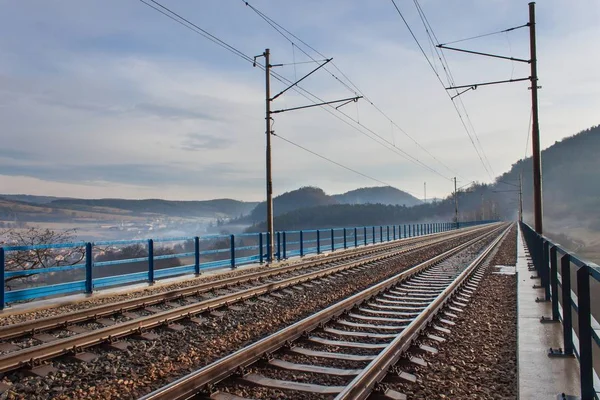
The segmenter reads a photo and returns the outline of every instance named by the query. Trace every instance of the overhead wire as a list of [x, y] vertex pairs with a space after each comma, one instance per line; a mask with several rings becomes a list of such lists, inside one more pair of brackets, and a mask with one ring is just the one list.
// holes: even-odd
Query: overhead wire
[[[377, 133], [364, 125], [346, 113], [330, 105], [320, 107], [320, 108], [358, 132], [372, 140], [387, 149], [407, 160], [419, 166], [423, 167], [445, 179], [449, 179], [438, 171], [423, 163], [403, 150], [397, 147]], [[298, 85], [298, 90], [295, 91], [314, 104], [318, 102], [324, 102], [324, 100], [303, 88]], [[275, 79], [287, 84], [293, 83], [286, 78], [274, 72], [272, 75]], [[342, 118], [338, 113], [347, 118], [347, 119]]]
[[532, 124], [532, 118], [533, 110], [531, 110], [530, 113], [528, 129], [528, 132], [526, 142], [524, 159], [524, 161], [527, 157], [529, 146], [529, 141], [531, 132]]
[[452, 44], [462, 42], [475, 39], [489, 36], [502, 33], [506, 33], [520, 28], [527, 27], [530, 25], [528, 24], [523, 24], [523, 25], [498, 31], [482, 34], [453, 41], [447, 42], [441, 45], [445, 45]]
[[[441, 77], [432, 63], [403, 14], [394, 0], [391, 0], [392, 3], [408, 30], [423, 55], [450, 99], [452, 101], [453, 105], [468, 136], [470, 141], [476, 152], [484, 169], [492, 180], [494, 180], [488, 168], [480, 151], [475, 143], [475, 141], [469, 130], [457, 105], [453, 100], [451, 95], [447, 92], [446, 87]], [[415, 2], [419, 15], [422, 20], [423, 24], [426, 24], [426, 28], [430, 40], [434, 40], [429, 36], [429, 31], [432, 30], [430, 24], [426, 23], [425, 17], [417, 2]], [[446, 62], [446, 65], [442, 62], [448, 81], [454, 82]], [[428, 31], [427, 26], [430, 26]]]
[[[418, 0], [413, 0], [420, 18], [425, 28], [428, 37], [431, 44], [435, 49], [439, 59], [443, 67], [450, 85], [455, 86], [455, 81], [448, 62], [442, 49], [439, 49], [439, 53], [436, 45], [436, 41], [439, 45], [439, 41]], [[456, 98], [458, 98], [466, 117], [467, 121], [483, 155], [483, 159], [487, 164], [486, 171], [492, 181], [494, 180], [493, 176], [495, 174], [485, 150], [473, 125], [471, 118], [461, 97], [459, 96], [451, 99], [454, 103]]]
[[[253, 58], [249, 56], [215, 36], [163, 5], [154, 0], [139, 0], [139, 1], [185, 27], [204, 37], [214, 43], [238, 56], [243, 59], [251, 63], [253, 62]], [[149, 3], [149, 1], [155, 4], [155, 5]]]
[[[322, 68], [347, 89], [356, 95], [360, 95], [383, 116], [413, 142], [418, 147], [446, 169], [455, 175], [459, 175], [447, 165], [441, 161], [402, 128], [394, 121], [366, 95], [363, 91], [359, 89], [357, 85], [332, 61], [331, 64], [347, 82], [341, 79], [326, 67]], [[245, 0], [240, 0], [251, 9], [277, 32], [308, 57], [314, 60], [313, 56], [296, 44], [292, 38], [307, 47], [321, 57], [327, 58], [324, 54], [281, 25]], [[393, 146], [396, 147], [395, 143], [389, 143]], [[445, 179], [450, 179], [448, 178], [444, 176]]]
[[[394, 186], [386, 182], [373, 177], [358, 171], [352, 168], [342, 164], [327, 157], [313, 151], [295, 142], [280, 135], [274, 133], [273, 136], [274, 136], [294, 146], [314, 155], [315, 156], [338, 166], [361, 176], [387, 186], [394, 187]], [[402, 190], [411, 194], [416, 195], [408, 190], [403, 189]]]
[[[255, 64], [254, 58], [247, 55], [238, 49], [220, 39], [167, 7], [154, 0], [139, 0], [139, 1], [165, 16], [196, 33], [245, 60], [264, 70], [266, 68], [259, 64]], [[341, 167], [356, 173], [362, 176], [373, 180], [388, 186], [393, 186], [387, 183], [362, 173], [358, 171], [329, 159], [324, 156], [314, 152], [290, 140], [278, 135], [274, 135], [287, 142], [310, 153], [333, 163]], [[293, 83], [286, 78], [271, 70], [273, 78], [283, 83], [288, 84]], [[306, 98], [314, 102], [303, 93], [300, 93]], [[155, 5], [149, 3], [149, 1], [155, 4]], [[297, 88], [302, 89], [299, 85]], [[408, 192], [407, 190], [403, 189], [404, 191]], [[314, 97], [319, 98], [313, 95]]]

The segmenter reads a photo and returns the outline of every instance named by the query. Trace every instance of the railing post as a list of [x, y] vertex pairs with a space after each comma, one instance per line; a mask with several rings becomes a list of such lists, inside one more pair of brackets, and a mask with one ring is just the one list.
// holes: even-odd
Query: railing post
[[85, 276], [86, 274], [85, 282], [85, 292], [89, 294], [93, 293], [93, 260], [92, 247], [92, 243], [87, 242], [85, 246]]
[[335, 251], [335, 244], [334, 229], [331, 229], [331, 250], [332, 252]]
[[383, 241], [383, 226], [380, 226], [380, 243], [384, 242]]
[[271, 244], [270, 232], [266, 232], [266, 237], [267, 261], [269, 263], [273, 261], [271, 256], [272, 252], [271, 251], [271, 247], [270, 242]]
[[358, 231], [356, 227], [354, 229], [354, 240], [355, 248], [358, 247], [358, 243], [357, 232]]
[[403, 229], [404, 232], [403, 237], [405, 238], [407, 237], [407, 233], [406, 224], [404, 224]]
[[559, 314], [558, 288], [558, 272], [557, 247], [553, 245], [550, 250], [550, 271], [551, 289], [552, 311], [552, 321], [560, 321]]
[[283, 231], [282, 233], [283, 239], [282, 237], [283, 243], [283, 259], [287, 259], [287, 251], [286, 231]]
[[[194, 250], [195, 256], [194, 271], [195, 275], [200, 275], [200, 239], [198, 236], [194, 237]], [[261, 264], [262, 262], [262, 256], [261, 258]]]
[[396, 225], [393, 225], [393, 240], [396, 240]]
[[389, 243], [390, 239], [390, 229], [389, 224], [386, 229], [387, 229], [387, 240]]
[[372, 229], [372, 244], [375, 244], [376, 242], [376, 233], [375, 226], [373, 226]]
[[573, 354], [573, 308], [571, 296], [571, 255], [566, 254], [560, 258], [560, 275], [562, 279], [562, 292], [563, 326], [564, 350], [565, 354]]
[[320, 231], [317, 229], [316, 233], [317, 237], [317, 254], [320, 254], [321, 253], [320, 246]]
[[366, 247], [367, 243], [367, 230], [366, 225], [364, 228], [363, 226], [364, 232], [364, 244]]
[[233, 234], [231, 235], [230, 236], [230, 248], [231, 264], [231, 268], [234, 269], [236, 268], [235, 261], [235, 238]]
[[581, 391], [581, 398], [586, 400], [595, 398], [595, 393], [593, 377], [592, 331], [591, 326], [590, 291], [590, 283], [589, 278], [590, 274], [587, 266], [585, 265], [577, 270], [578, 317], [579, 344]]
[[259, 235], [259, 260], [260, 264], [263, 264], [264, 259], [263, 246], [263, 235], [261, 231], [258, 235]]
[[543, 240], [542, 253], [543, 251], [542, 260], [542, 266], [544, 273], [542, 276], [542, 282], [544, 287], [545, 293], [545, 299], [546, 301], [550, 300], [551, 296], [550, 289], [550, 276], [549, 253], [549, 243], [547, 240]]
[[281, 259], [281, 232], [278, 231], [276, 235], [277, 237], [277, 260], [280, 261]]
[[347, 249], [347, 233], [346, 228], [343, 228], [343, 237], [344, 249]]
[[148, 280], [150, 284], [154, 283], [154, 244], [152, 239], [148, 239]]
[[0, 248], [0, 284], [1, 282], [0, 289], [0, 310], [4, 309], [5, 305], [5, 252], [3, 248]]
[[571, 281], [570, 254], [565, 254], [561, 259], [562, 296], [562, 307], [564, 347], [564, 355], [573, 355], [572, 308]]
[[304, 255], [304, 253], [303, 232], [301, 229], [299, 234], [300, 248], [300, 257], [303, 257]]

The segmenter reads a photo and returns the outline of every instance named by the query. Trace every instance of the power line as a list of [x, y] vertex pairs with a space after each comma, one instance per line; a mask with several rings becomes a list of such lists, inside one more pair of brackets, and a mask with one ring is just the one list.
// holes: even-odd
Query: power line
[[530, 115], [528, 128], [528, 132], [526, 142], [525, 150], [524, 161], [527, 157], [527, 154], [529, 146], [529, 141], [531, 132], [532, 122], [531, 124], [532, 118], [533, 110], [531, 110]]
[[[231, 52], [246, 61], [254, 64], [254, 59], [233, 46], [227, 43], [175, 12], [154, 0], [148, 0], [157, 5], [150, 4], [145, 0], [139, 0], [144, 4], [166, 16], [176, 22]], [[329, 109], [325, 107], [320, 107], [346, 124], [377, 143], [401, 156], [407, 160], [422, 166], [439, 175], [446, 179], [447, 178], [434, 169], [423, 163], [409, 154], [390, 143], [375, 132], [341, 111], [336, 110], [346, 117], [359, 125], [372, 134], [381, 139], [381, 141], [371, 136], [366, 132], [348, 122], [334, 113]], [[309, 91], [297, 85], [293, 89], [311, 102], [316, 103], [315, 98], [323, 103], [323, 100]], [[272, 72], [273, 78], [285, 84], [291, 84], [292, 82], [279, 74]], [[257, 64], [255, 65], [264, 70], [264, 66]], [[310, 98], [311, 95], [314, 99]], [[330, 108], [336, 109], [331, 106]]]
[[[458, 175], [450, 167], [441, 161], [430, 152], [396, 123], [363, 92], [358, 87], [334, 62], [330, 62], [333, 66], [343, 77], [348, 83], [345, 82], [324, 66], [325, 70], [336, 80], [355, 95], [360, 95], [381, 114], [394, 126], [398, 129], [422, 150], [452, 173]], [[326, 58], [326, 56], [310, 45], [293, 33], [246, 1], [242, 0], [243, 3], [250, 8], [277, 32], [308, 57], [314, 60], [314, 57], [295, 43], [291, 38], [296, 40], [320, 56]], [[395, 143], [391, 143], [392, 146], [396, 147]], [[355, 120], [356, 123], [360, 124], [358, 120]]]
[[[327, 107], [320, 107], [325, 111], [358, 132], [382, 146], [416, 165], [423, 167], [447, 180], [448, 178], [426, 164], [417, 159], [396, 146], [380, 135], [351, 117], [347, 114], [337, 109], [331, 105]], [[301, 90], [295, 90], [301, 95], [313, 103], [317, 103], [311, 96], [320, 102], [324, 102], [321, 98], [301, 87], [297, 87]], [[290, 83], [292, 82], [278, 74], [273, 73], [273, 76], [278, 80], [285, 83]], [[347, 121], [334, 111], [337, 111], [348, 119]], [[353, 122], [355, 125], [351, 124], [348, 120]]]
[[[215, 36], [173, 11], [154, 0], [148, 0], [157, 5], [151, 4], [144, 0], [139, 0], [144, 4], [155, 10], [176, 22], [209, 40], [212, 42], [229, 51], [248, 62], [254, 63], [254, 59], [236, 48]], [[275, 135], [281, 139], [312, 154], [362, 176], [388, 186], [393, 186], [389, 184], [327, 158], [281, 136]], [[314, 103], [316, 102], [308, 97], [307, 94], [321, 101], [323, 100], [299, 86], [296, 85], [293, 89]], [[274, 72], [271, 75], [276, 79], [283, 83], [288, 84], [292, 82], [286, 78]], [[326, 108], [322, 107], [325, 110], [345, 122], [346, 122]], [[258, 67], [264, 70], [264, 66], [257, 64]], [[318, 61], [313, 59], [312, 63]], [[359, 130], [363, 135], [365, 133]], [[284, 65], [291, 65], [289, 64], [281, 64]]]
[[[139, 0], [139, 1], [185, 27], [204, 37], [212, 42], [229, 51], [241, 58], [253, 64], [253, 58], [249, 56], [215, 36], [163, 5], [154, 0]], [[147, 1], [149, 1], [155, 4], [154, 6]]]
[[[144, 4], [166, 16], [176, 22], [231, 52], [248, 62], [254, 64], [254, 59], [233, 46], [227, 43], [175, 12], [154, 0], [148, 0], [157, 5], [156, 6], [147, 2], [146, 0], [139, 0]], [[408, 160], [422, 166], [443, 177], [446, 178], [435, 170], [424, 164], [404, 151], [394, 146], [394, 149], [392, 149], [372, 137], [368, 134], [349, 123], [333, 113], [328, 109], [322, 106], [322, 108], [362, 134], [374, 140], [388, 149]], [[323, 103], [323, 100], [302, 87], [297, 85], [292, 89], [314, 103], [317, 102], [306, 95], [312, 96]], [[272, 72], [271, 75], [276, 79], [285, 84], [291, 84], [292, 82], [279, 74]], [[360, 123], [341, 111], [337, 110], [345, 116], [354, 122], [360, 124]], [[361, 125], [372, 133], [381, 138], [377, 133]], [[264, 66], [257, 64], [258, 67], [264, 70]], [[313, 61], [316, 61], [313, 57]]]
[[[388, 183], [373, 177], [360, 172], [352, 168], [346, 166], [327, 157], [317, 153], [307, 148], [284, 137], [277, 134], [273, 133], [273, 137], [274, 136], [296, 147], [301, 149], [322, 159], [338, 166], [354, 173], [361, 176], [374, 181], [390, 187], [395, 187]], [[408, 190], [403, 189], [401, 190], [411, 194], [416, 195]]]
[[475, 39], [493, 35], [508, 32], [521, 28], [530, 26], [528, 24], [524, 24], [519, 26], [502, 30], [483, 34], [478, 35], [457, 40], [452, 41], [444, 43], [443, 45], [445, 45], [457, 43]]
[[[403, 21], [410, 33], [413, 39], [418, 46], [420, 50], [442, 86], [445, 89], [445, 85], [439, 74], [428, 57], [413, 31], [395, 1], [396, 0], [391, 0], [397, 12]], [[468, 129], [466, 124], [455, 102], [452, 101], [453, 105], [470, 140], [484, 168], [490, 177], [491, 179], [491, 175], [473, 139], [471, 134]], [[446, 94], [452, 99], [449, 93], [445, 90]], [[448, 76], [450, 76], [448, 72], [444, 66], [444, 70], [448, 73]]]
[[[424, 26], [431, 45], [435, 48], [436, 52], [446, 74], [448, 81], [451, 85], [455, 85], [454, 79], [448, 62], [441, 47], [438, 54], [438, 48], [434, 42], [433, 38], [435, 38], [435, 42], [439, 43], [438, 39], [418, 0], [413, 0], [420, 18]], [[468, 112], [460, 96], [458, 99], [464, 111], [467, 121], [483, 155], [483, 160], [487, 162], [487, 168], [484, 163], [484, 167], [490, 178], [493, 181], [494, 172], [488, 157], [483, 146], [480, 141], [476, 131], [473, 125]], [[454, 103], [454, 99], [452, 96], [451, 99]]]

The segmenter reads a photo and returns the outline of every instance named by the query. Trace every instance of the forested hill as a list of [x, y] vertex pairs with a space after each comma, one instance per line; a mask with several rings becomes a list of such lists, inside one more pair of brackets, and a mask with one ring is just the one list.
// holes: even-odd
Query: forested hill
[[360, 188], [345, 193], [331, 196], [341, 204], [374, 204], [397, 205], [411, 206], [421, 204], [422, 201], [411, 195], [403, 191], [389, 186], [383, 187]]
[[[600, 126], [596, 126], [557, 142], [542, 152], [544, 215], [548, 233], [569, 231], [574, 240], [596, 236], [600, 245], [600, 157]], [[298, 209], [278, 216], [275, 221], [276, 229], [297, 229], [405, 223], [424, 221], [452, 220], [454, 213], [453, 197], [449, 197], [441, 201], [409, 207], [376, 204], [360, 205], [323, 205]], [[492, 185], [476, 184], [458, 194], [460, 221], [487, 218], [516, 219], [518, 206], [518, 179], [521, 172], [523, 177], [524, 207], [526, 221], [531, 221], [532, 199], [532, 161], [528, 158], [517, 162]], [[263, 223], [249, 229], [264, 229]]]
[[[551, 222], [567, 218], [580, 220], [587, 225], [595, 226], [595, 230], [600, 231], [600, 167], [600, 125], [599, 125], [557, 142], [542, 152], [543, 202], [545, 215]], [[512, 166], [511, 170], [499, 177], [500, 181], [516, 182], [521, 172], [523, 177], [524, 203], [526, 211], [531, 211], [532, 197], [532, 162], [531, 158], [519, 161]]]
[[[297, 209], [326, 205], [337, 204], [336, 200], [326, 194], [322, 189], [314, 187], [303, 187], [293, 191], [287, 192], [274, 198], [273, 205], [274, 215], [278, 216]], [[266, 216], [266, 202], [261, 202], [254, 208], [248, 217], [248, 222], [253, 223], [264, 221]]]
[[[322, 189], [314, 187], [302, 187], [302, 188], [282, 194], [274, 198], [273, 203], [274, 214], [276, 217], [284, 214], [302, 209], [324, 206], [328, 206], [342, 204], [373, 204], [396, 205], [405, 205], [409, 206], [422, 203], [420, 200], [403, 191], [390, 187], [377, 187], [361, 188], [341, 194], [329, 196]], [[259, 223], [265, 220], [266, 212], [266, 202], [262, 202], [253, 210], [247, 218], [243, 218], [246, 222], [253, 223]]]
[[[275, 218], [275, 225], [277, 230], [316, 229], [335, 227], [346, 227], [380, 225], [388, 225], [427, 220], [438, 222], [451, 220], [454, 210], [453, 201], [446, 200], [441, 202], [432, 204], [426, 204], [410, 207], [379, 204], [340, 204], [299, 209], [286, 213]], [[263, 222], [249, 228], [248, 231], [262, 231], [266, 230], [266, 224]]]

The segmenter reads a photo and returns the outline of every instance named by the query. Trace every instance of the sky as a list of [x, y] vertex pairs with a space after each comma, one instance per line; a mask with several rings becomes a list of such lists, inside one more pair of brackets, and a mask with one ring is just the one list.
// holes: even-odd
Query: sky
[[[181, 200], [228, 198], [257, 201], [265, 199], [265, 71], [135, 0], [0, 0], [0, 119], [2, 123], [0, 153], [0, 192], [91, 198], [159, 198]], [[294, 1], [253, 0], [249, 3], [298, 37], [291, 44], [241, 0], [160, 0], [162, 4], [252, 58], [270, 48], [272, 64], [286, 64], [273, 70], [292, 82], [310, 72], [324, 56], [334, 60], [298, 84], [303, 89], [291, 90], [271, 102], [273, 111], [356, 96], [357, 88], [367, 97], [341, 107], [318, 107], [273, 114], [273, 186], [275, 195], [304, 186], [317, 186], [332, 194], [385, 183], [422, 198], [424, 181], [427, 185], [427, 197], [444, 197], [452, 191], [454, 175], [460, 187], [472, 181], [489, 182], [531, 151], [526, 147], [531, 107], [528, 81], [481, 87], [460, 96], [453, 104], [433, 69], [447, 85], [446, 77], [412, 0], [395, 0], [428, 57], [423, 55], [390, 0], [316, 0]], [[536, 5], [538, 56], [540, 132], [542, 148], [600, 122], [600, 85], [598, 39], [600, 35], [600, 3], [596, 0], [543, 0]], [[439, 42], [446, 42], [526, 24], [528, 17], [527, 0], [419, 0], [421, 6]], [[529, 64], [445, 51], [445, 56], [456, 85], [529, 77]], [[529, 29], [522, 29], [454, 44], [458, 47], [520, 58], [529, 59]], [[286, 142], [282, 137], [353, 170], [347, 170]], [[272, 95], [288, 86], [272, 78]]]

